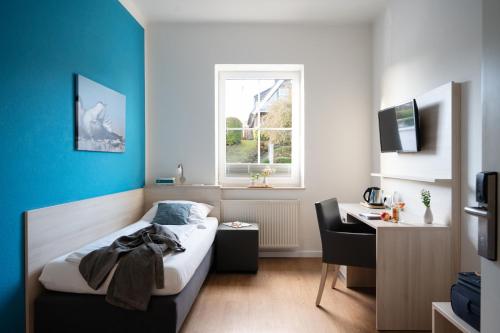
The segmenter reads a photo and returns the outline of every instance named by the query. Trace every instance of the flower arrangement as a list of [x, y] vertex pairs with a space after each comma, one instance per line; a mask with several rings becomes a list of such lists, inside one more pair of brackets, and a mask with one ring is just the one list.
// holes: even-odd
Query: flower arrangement
[[431, 200], [431, 194], [429, 190], [423, 189], [421, 191], [421, 197], [422, 203], [423, 203], [425, 207], [430, 208]]
[[267, 167], [261, 171], [260, 175], [265, 179], [267, 177], [271, 176], [273, 174], [274, 170], [269, 167]]
[[[252, 173], [250, 176], [251, 180], [251, 184], [250, 187], [266, 188], [271, 187], [271, 186], [267, 184], [267, 177], [271, 176], [274, 172], [274, 170], [269, 167], [265, 167], [260, 173]], [[262, 179], [261, 183], [259, 183], [260, 178], [261, 179]]]
[[267, 187], [271, 187], [267, 184], [267, 177], [271, 176], [273, 174], [274, 170], [269, 167], [267, 167], [263, 169], [260, 174], [263, 180], [262, 179], [262, 184]]

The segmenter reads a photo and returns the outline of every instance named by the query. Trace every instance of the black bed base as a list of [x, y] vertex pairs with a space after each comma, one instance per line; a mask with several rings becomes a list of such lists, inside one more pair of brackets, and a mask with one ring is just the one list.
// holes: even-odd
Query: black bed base
[[35, 304], [35, 333], [88, 333], [92, 332], [147, 333], [177, 333], [180, 329], [190, 310], [212, 266], [214, 251], [212, 246], [188, 283], [179, 294], [168, 296], [152, 296], [147, 312], [126, 310], [108, 304], [105, 300], [105, 296], [101, 295], [78, 294], [46, 291], [37, 298]]

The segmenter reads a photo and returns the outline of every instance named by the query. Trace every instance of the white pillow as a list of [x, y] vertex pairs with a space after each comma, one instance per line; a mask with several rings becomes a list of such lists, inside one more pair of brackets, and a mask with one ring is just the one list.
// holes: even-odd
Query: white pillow
[[156, 214], [159, 203], [176, 203], [191, 204], [190, 213], [188, 218], [188, 222], [192, 224], [197, 224], [203, 222], [204, 220], [212, 210], [214, 207], [210, 205], [204, 203], [200, 203], [191, 201], [177, 200], [163, 200], [165, 201], [160, 201], [153, 203], [153, 206], [141, 219], [148, 222], [152, 222]]

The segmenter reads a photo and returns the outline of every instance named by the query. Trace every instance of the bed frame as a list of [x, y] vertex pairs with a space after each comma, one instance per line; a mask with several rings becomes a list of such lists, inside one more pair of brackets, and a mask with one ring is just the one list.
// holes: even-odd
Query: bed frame
[[35, 332], [40, 333], [86, 333], [93, 332], [148, 333], [178, 333], [192, 306], [212, 266], [214, 249], [212, 245], [190, 280], [179, 294], [166, 296], [152, 296], [146, 312], [126, 310], [107, 303], [104, 295], [77, 294], [48, 291], [43, 292], [36, 300], [35, 307]]
[[[27, 333], [35, 333], [35, 315], [37, 323], [48, 325], [46, 319], [55, 313], [43, 308], [45, 304], [60, 310], [74, 302], [80, 305], [79, 312], [84, 309], [84, 304], [88, 304], [87, 309], [92, 314], [91, 305], [104, 301], [104, 296], [70, 294], [45, 291], [38, 279], [45, 264], [59, 256], [77, 249], [86, 244], [139, 220], [146, 210], [150, 208], [152, 202], [164, 199], [179, 199], [205, 202], [215, 206], [212, 216], [219, 217], [220, 205], [220, 188], [215, 187], [204, 190], [173, 186], [168, 188], [153, 187], [144, 189], [139, 189], [28, 211], [25, 214], [25, 319]], [[162, 325], [166, 325], [165, 318], [171, 318], [172, 306], [189, 306], [185, 311], [184, 317], [180, 316], [184, 311], [176, 311], [176, 331], [180, 327], [197, 295], [198, 291], [206, 276], [201, 264], [192, 280], [203, 278], [198, 287], [194, 281], [186, 295], [162, 296], [153, 297], [150, 308], [147, 312], [142, 312], [143, 318], [149, 320], [162, 311]], [[129, 314], [125, 318], [138, 318], [135, 322], [141, 322], [141, 313]], [[204, 260], [205, 266], [212, 261], [212, 249]], [[109, 309], [111, 315], [116, 309], [104, 306], [99, 309]], [[38, 297], [40, 308], [35, 310], [35, 301]], [[48, 316], [43, 321], [38, 315]], [[65, 332], [71, 327], [63, 327]], [[85, 313], [77, 314], [86, 317]], [[175, 300], [175, 296], [181, 297]]]

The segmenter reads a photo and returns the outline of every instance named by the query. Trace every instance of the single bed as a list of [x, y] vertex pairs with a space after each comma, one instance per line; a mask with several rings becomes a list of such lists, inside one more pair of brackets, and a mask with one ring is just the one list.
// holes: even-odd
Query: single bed
[[[175, 253], [168, 253], [163, 259], [165, 288], [160, 289], [153, 288], [152, 294], [162, 296], [179, 294], [187, 284], [204, 258], [213, 243], [219, 220], [213, 217], [208, 217], [202, 223], [198, 224], [163, 226], [177, 234], [182, 244], [186, 248], [185, 252]], [[114, 240], [122, 236], [131, 234], [140, 229], [147, 227], [150, 223], [149, 221], [141, 220], [84, 246], [77, 250], [63, 255], [47, 263], [43, 269], [39, 280], [47, 290], [71, 293], [105, 295], [114, 272], [113, 270], [99, 289], [95, 290], [90, 288], [79, 272], [78, 266], [82, 257], [92, 251], [101, 247], [110, 245]]]
[[[154, 193], [147, 198], [141, 189], [108, 196], [100, 197], [34, 211], [26, 212], [27, 296], [27, 332], [164, 332], [173, 333], [179, 331], [211, 268], [214, 255], [213, 243], [218, 223], [220, 192], [211, 190], [204, 193], [210, 197], [201, 198], [183, 188], [181, 197], [176, 193], [162, 193], [155, 189]], [[131, 311], [110, 305], [104, 299], [113, 271], [108, 277], [105, 283], [97, 290], [92, 290], [78, 272], [79, 259], [92, 250], [109, 244], [121, 235], [130, 234], [148, 225], [149, 221], [139, 219], [138, 214], [143, 215], [146, 200], [173, 199], [175, 198], [209, 203], [215, 206], [216, 216], [208, 217], [200, 224], [181, 226], [167, 226], [179, 236], [187, 251], [181, 253], [167, 254], [164, 258], [165, 289], [154, 289], [147, 311]], [[94, 218], [93, 222], [88, 222], [89, 217]]]

